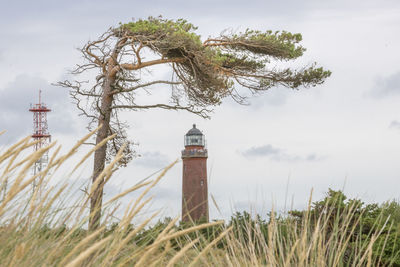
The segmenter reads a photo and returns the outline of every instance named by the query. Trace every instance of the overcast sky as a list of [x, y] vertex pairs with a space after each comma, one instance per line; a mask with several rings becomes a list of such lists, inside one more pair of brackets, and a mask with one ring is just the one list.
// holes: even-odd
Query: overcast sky
[[[221, 210], [221, 215], [210, 201], [211, 218], [227, 217], [234, 210], [246, 209], [251, 206], [261, 213], [270, 210], [272, 204], [281, 209], [293, 201], [295, 208], [305, 207], [312, 187], [315, 200], [321, 198], [328, 188], [343, 189], [351, 197], [359, 197], [368, 202], [400, 199], [400, 52], [400, 1], [394, 1], [211, 1], [49, 1], [2, 1], [0, 12], [0, 101], [0, 128], [9, 131], [0, 138], [0, 147], [9, 144], [32, 131], [32, 115], [28, 111], [29, 105], [37, 100], [37, 89], [43, 89], [43, 99], [53, 111], [49, 116], [49, 128], [54, 139], [68, 147], [86, 133], [84, 119], [78, 115], [65, 89], [50, 85], [67, 77], [68, 71], [81, 61], [77, 48], [94, 39], [110, 27], [133, 19], [162, 15], [167, 18], [184, 18], [198, 26], [198, 32], [205, 38], [218, 34], [225, 29], [239, 31], [248, 28], [263, 30], [284, 30], [301, 33], [307, 51], [300, 62], [307, 63], [316, 62], [332, 71], [332, 75], [323, 86], [295, 91], [282, 88], [275, 88], [256, 98], [250, 99], [251, 106], [240, 106], [228, 99], [213, 112], [211, 120], [204, 120], [189, 113], [160, 111], [126, 113], [122, 116], [131, 125], [129, 136], [138, 143], [137, 150], [143, 157], [132, 161], [128, 167], [117, 173], [106, 191], [111, 194], [126, 188], [178, 158], [183, 147], [183, 136], [195, 122], [206, 136], [208, 147], [209, 192], [216, 200]], [[182, 163], [178, 163], [163, 179], [154, 192], [155, 198], [152, 208], [164, 208], [164, 215], [176, 215], [180, 213], [181, 193], [181, 173]]]

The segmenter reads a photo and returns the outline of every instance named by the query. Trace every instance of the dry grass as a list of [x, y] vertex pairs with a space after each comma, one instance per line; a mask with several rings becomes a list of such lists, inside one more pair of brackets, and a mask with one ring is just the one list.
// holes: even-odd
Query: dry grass
[[[147, 194], [173, 165], [168, 166], [154, 181], [143, 182], [112, 198], [104, 205], [102, 228], [89, 234], [85, 229], [89, 217], [87, 205], [91, 190], [77, 198], [70, 184], [61, 184], [57, 186], [49, 186], [62, 165], [72, 158], [82, 143], [95, 133], [93, 132], [81, 140], [65, 155], [58, 156], [60, 149], [52, 145], [52, 156], [48, 167], [35, 177], [29, 174], [32, 166], [48, 148], [22, 156], [32, 149], [33, 143], [27, 137], [0, 154], [0, 188], [2, 193], [0, 200], [0, 266], [7, 266], [343, 266], [350, 233], [355, 230], [351, 223], [355, 219], [351, 208], [342, 212], [333, 228], [333, 234], [327, 235], [328, 215], [321, 216], [316, 225], [310, 225], [308, 214], [301, 223], [288, 223], [283, 227], [272, 215], [266, 234], [258, 227], [250, 222], [244, 223], [245, 231], [252, 232], [247, 240], [221, 221], [197, 225], [181, 230], [176, 230], [177, 218], [173, 220], [160, 231], [152, 242], [138, 243], [133, 241], [151, 222], [158, 214], [151, 215], [146, 219], [132, 226], [133, 221], [150, 200], [145, 198]], [[352, 256], [357, 259], [353, 266], [374, 266], [378, 260], [372, 257], [372, 246], [380, 233], [378, 229], [367, 244], [360, 243]], [[110, 232], [105, 229], [112, 223], [111, 219], [119, 208], [116, 201], [135, 190], [144, 190], [137, 199], [133, 200], [116, 227]], [[219, 226], [223, 229], [219, 233], [212, 241], [206, 241], [199, 231], [205, 228]], [[101, 175], [108, 181], [115, 170], [122, 153], [118, 153], [116, 159], [109, 164]], [[92, 150], [75, 165], [70, 175], [79, 169], [94, 151]], [[36, 181], [37, 186], [32, 190], [32, 181]], [[179, 239], [187, 242], [173, 242]]]

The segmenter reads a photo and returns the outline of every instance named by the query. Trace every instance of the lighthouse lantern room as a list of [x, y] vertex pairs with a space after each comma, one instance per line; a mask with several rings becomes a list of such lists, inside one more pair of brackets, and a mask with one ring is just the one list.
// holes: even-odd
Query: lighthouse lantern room
[[194, 124], [192, 129], [188, 131], [184, 138], [184, 142], [185, 148], [182, 152], [183, 169], [182, 186], [182, 221], [208, 221], [209, 217], [208, 202], [208, 193], [207, 178], [206, 163], [208, 155], [208, 151], [205, 147], [205, 138], [202, 132]]

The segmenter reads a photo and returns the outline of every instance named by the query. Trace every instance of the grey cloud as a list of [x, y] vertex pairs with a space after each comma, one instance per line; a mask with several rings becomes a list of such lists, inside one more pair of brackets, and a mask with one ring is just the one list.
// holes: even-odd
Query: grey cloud
[[74, 107], [70, 102], [68, 91], [64, 89], [52, 86], [45, 80], [41, 78], [24, 74], [17, 76], [15, 80], [4, 87], [0, 89], [0, 97], [1, 101], [0, 110], [0, 129], [7, 130], [7, 133], [0, 138], [0, 144], [12, 143], [19, 138], [30, 134], [33, 129], [32, 113], [29, 112], [30, 104], [38, 103], [38, 90], [42, 89], [42, 99], [52, 111], [48, 115], [49, 130], [52, 135], [63, 134], [72, 134], [76, 132], [76, 112]]
[[272, 88], [266, 92], [263, 96], [257, 96], [250, 100], [251, 104], [251, 106], [257, 109], [258, 108], [265, 106], [281, 106], [285, 104], [286, 103], [289, 96], [288, 94], [288, 90], [285, 88], [277, 87], [279, 88]]
[[398, 72], [386, 77], [381, 77], [377, 79], [371, 93], [372, 93], [372, 96], [377, 97], [383, 97], [396, 95], [400, 95], [400, 72]]
[[[266, 106], [275, 107], [281, 106], [285, 104], [290, 96], [290, 90], [286, 88], [280, 87], [275, 87], [268, 90], [259, 94], [253, 95], [249, 92], [249, 90], [241, 87], [237, 89], [241, 95], [247, 98], [246, 101], [249, 105], [248, 108], [253, 110], [257, 110]], [[231, 99], [227, 99], [227, 104], [234, 106], [238, 104]]]
[[270, 144], [266, 144], [268, 145], [258, 146], [252, 147], [248, 149], [241, 152], [242, 155], [247, 158], [258, 158], [265, 157], [275, 161], [304, 161], [313, 162], [321, 160], [325, 158], [313, 153], [309, 154], [305, 156], [294, 155], [286, 153], [287, 152], [279, 148], [274, 147]]
[[107, 183], [104, 188], [104, 193], [106, 198], [111, 198], [119, 194], [128, 188], [124, 188], [120, 185], [116, 185], [111, 183]]
[[389, 127], [389, 128], [396, 129], [400, 129], [400, 121], [395, 120], [393, 121], [392, 121]]
[[[83, 20], [86, 24], [101, 24], [110, 22], [109, 26], [118, 22], [119, 20], [124, 21], [133, 17], [140, 18], [146, 17], [150, 15], [155, 16], [162, 14], [166, 17], [183, 17], [190, 20], [223, 20], [226, 25], [231, 25], [233, 21], [237, 21], [237, 17], [247, 17], [243, 14], [251, 14], [251, 19], [270, 17], [268, 18], [278, 17], [287, 20], [295, 21], [310, 14], [314, 14], [323, 11], [345, 12], [350, 15], [354, 15], [354, 11], [375, 10], [382, 8], [382, 4], [371, 0], [360, 1], [344, 1], [344, 0], [325, 2], [316, 0], [308, 1], [299, 1], [291, 0], [287, 1], [257, 0], [253, 1], [248, 5], [243, 5], [243, 2], [238, 0], [231, 0], [227, 6], [226, 1], [213, 1], [209, 0], [198, 2], [178, 0], [164, 1], [143, 1], [139, 3], [126, 0], [119, 1], [125, 8], [121, 9], [111, 1], [99, 0], [94, 4], [89, 1], [84, 1], [72, 0], [67, 2], [44, 0], [37, 1], [24, 1], [23, 5], [18, 1], [11, 1], [3, 6], [3, 12], [0, 20], [9, 24], [13, 21], [17, 24], [40, 20], [50, 22], [54, 24], [54, 22], [66, 21], [70, 24], [81, 24]], [[385, 1], [385, 4], [398, 5], [397, 1]]]
[[[181, 205], [174, 205], [174, 201], [178, 200], [180, 198], [181, 192], [179, 191], [180, 187], [169, 188], [157, 185], [147, 193], [146, 197], [152, 197], [152, 204], [147, 205], [147, 208], [151, 206], [155, 207], [158, 209], [162, 209], [166, 207], [172, 202], [173, 209], [179, 209]], [[128, 205], [132, 205], [131, 201], [136, 199], [142, 194], [144, 189], [140, 189], [129, 193], [121, 198], [118, 199], [117, 202], [122, 204], [122, 207], [115, 213], [119, 216], [122, 216], [124, 211]], [[128, 186], [111, 184], [108, 183], [104, 188], [105, 198], [105, 202], [128, 189], [133, 185]]]
[[168, 188], [160, 186], [156, 186], [151, 192], [152, 195], [154, 195], [154, 199], [163, 199], [170, 200], [171, 198], [179, 196], [181, 194], [180, 187]]
[[169, 164], [171, 163], [171, 162], [167, 156], [163, 154], [158, 151], [149, 151], [142, 153], [140, 157], [134, 160], [133, 163], [134, 164], [147, 168], [153, 168], [151, 169], [165, 167]]
[[[8, 18], [12, 15], [22, 19], [38, 19], [45, 16], [52, 19], [56, 19], [60, 16], [65, 17], [69, 16], [75, 19], [82, 19], [104, 15], [108, 15], [117, 12], [121, 17], [122, 15], [134, 17], [141, 13], [141, 16], [151, 15], [156, 16], [163, 13], [167, 13], [182, 16], [182, 14], [194, 13], [198, 17], [204, 17], [204, 15], [215, 17], [221, 17], [224, 13], [228, 17], [232, 18], [238, 15], [243, 15], [243, 9], [257, 17], [269, 15], [270, 16], [288, 16], [291, 14], [308, 13], [313, 6], [297, 1], [292, 0], [290, 4], [277, 2], [257, 0], [250, 5], [243, 6], [243, 2], [238, 0], [233, 0], [228, 5], [223, 1], [206, 1], [198, 2], [175, 0], [167, 2], [161, 1], [157, 1], [156, 5], [152, 2], [133, 3], [132, 1], [124, 0], [120, 1], [120, 5], [126, 6], [127, 8], [117, 10], [114, 3], [107, 1], [97, 1], [95, 5], [90, 2], [73, 0], [66, 3], [61, 2], [57, 3], [47, 0], [34, 1], [36, 2], [25, 1], [22, 9], [21, 4], [17, 2], [11, 2], [4, 6], [4, 19]], [[87, 13], [88, 8], [94, 12]], [[115, 12], [109, 12], [109, 10], [115, 10]], [[36, 14], [42, 14], [39, 18]], [[136, 9], [128, 8], [130, 7], [136, 7]], [[147, 14], [152, 11], [154, 14]], [[140, 12], [135, 12], [135, 10], [140, 10]]]
[[281, 150], [273, 147], [269, 144], [263, 146], [253, 147], [242, 152], [242, 156], [243, 155], [246, 157], [255, 157], [272, 156], [276, 156], [282, 153]]
[[322, 159], [323, 158], [319, 156], [313, 153], [308, 155], [305, 157], [305, 160], [310, 161], [318, 161]]

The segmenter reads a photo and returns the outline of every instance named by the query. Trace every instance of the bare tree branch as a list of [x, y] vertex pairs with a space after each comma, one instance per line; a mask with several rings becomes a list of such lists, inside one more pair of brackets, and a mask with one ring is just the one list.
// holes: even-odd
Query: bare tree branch
[[154, 81], [143, 84], [138, 85], [130, 88], [118, 90], [115, 90], [110, 93], [114, 94], [119, 93], [124, 93], [133, 91], [141, 88], [150, 86], [156, 84], [161, 84], [178, 85], [183, 83], [181, 82], [177, 82], [162, 80], [156, 80], [158, 81]]
[[112, 76], [114, 76], [122, 67], [122, 69], [131, 70], [136, 70], [147, 67], [160, 64], [171, 63], [176, 63], [185, 61], [185, 59], [183, 58], [172, 58], [170, 59], [159, 59], [146, 62], [142, 62], [141, 64], [129, 64], [125, 63], [114, 67], [111, 71], [109, 75]]
[[189, 112], [200, 116], [204, 118], [210, 118], [208, 114], [208, 113], [212, 111], [210, 109], [202, 108], [198, 110], [197, 110], [195, 106], [182, 106], [178, 105], [172, 106], [174, 105], [160, 104], [157, 104], [153, 105], [115, 105], [110, 108], [113, 109], [129, 109], [133, 110], [148, 109], [157, 108], [173, 110], [184, 110]]

